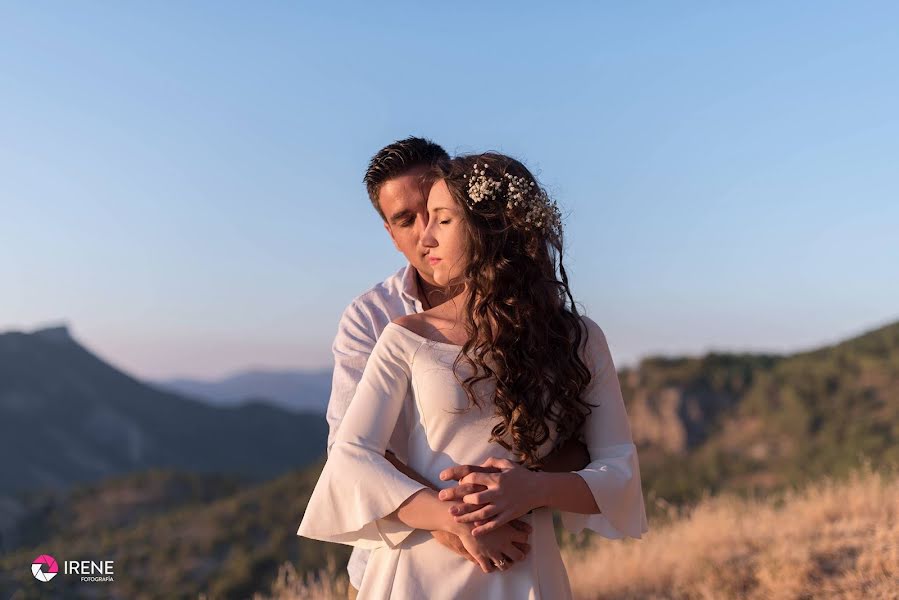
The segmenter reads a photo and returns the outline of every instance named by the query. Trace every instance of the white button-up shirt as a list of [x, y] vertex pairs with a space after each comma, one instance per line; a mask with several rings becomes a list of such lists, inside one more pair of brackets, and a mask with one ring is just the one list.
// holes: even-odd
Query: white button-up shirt
[[[329, 429], [327, 448], [329, 453], [340, 424], [354, 395], [369, 357], [373, 350], [377, 340], [386, 326], [397, 317], [422, 311], [423, 307], [418, 295], [417, 273], [413, 266], [409, 264], [352, 301], [342, 315], [332, 349], [335, 361], [330, 399], [327, 410]], [[348, 571], [351, 584], [359, 590], [370, 551], [355, 546], [349, 561]], [[407, 415], [401, 415], [389, 448], [401, 461], [406, 462], [403, 441], [410, 425], [407, 421]]]

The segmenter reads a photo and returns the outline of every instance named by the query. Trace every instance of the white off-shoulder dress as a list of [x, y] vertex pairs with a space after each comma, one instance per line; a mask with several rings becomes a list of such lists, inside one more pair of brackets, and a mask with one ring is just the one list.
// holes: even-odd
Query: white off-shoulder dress
[[[528, 556], [505, 571], [488, 573], [439, 544], [428, 531], [413, 529], [386, 517], [424, 486], [401, 473], [383, 456], [388, 446], [413, 469], [442, 489], [457, 484], [439, 480], [441, 470], [456, 464], [480, 464], [489, 457], [514, 458], [504, 447], [487, 441], [497, 418], [488, 402], [458, 414], [470, 404], [452, 369], [461, 346], [430, 340], [391, 322], [379, 337], [296, 533], [305, 537], [372, 549], [358, 596], [359, 600], [374, 599], [563, 599], [571, 597], [570, 585], [555, 537], [550, 508], [539, 508], [522, 518], [533, 526]], [[590, 488], [602, 513], [589, 515], [562, 512], [563, 526], [575, 533], [588, 528], [608, 538], [641, 537], [647, 527], [638, 462], [616, 372], [604, 333], [591, 319], [583, 317], [589, 335], [584, 358], [593, 375], [585, 400], [595, 405], [583, 428], [591, 463], [579, 472]], [[404, 432], [399, 440], [393, 431]]]

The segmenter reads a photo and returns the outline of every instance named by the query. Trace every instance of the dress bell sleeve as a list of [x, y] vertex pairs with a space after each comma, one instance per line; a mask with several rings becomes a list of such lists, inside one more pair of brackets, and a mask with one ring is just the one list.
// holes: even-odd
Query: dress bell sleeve
[[585, 357], [593, 378], [586, 391], [585, 398], [593, 407], [585, 422], [583, 432], [591, 462], [583, 469], [576, 471], [588, 485], [600, 510], [599, 514], [584, 514], [562, 511], [562, 525], [573, 534], [588, 528], [607, 538], [617, 539], [625, 537], [640, 538], [648, 529], [641, 483], [637, 450], [634, 444], [617, 374], [605, 335], [596, 323], [585, 317], [584, 321], [588, 334]]
[[416, 349], [406, 336], [396, 335], [389, 325], [380, 336], [367, 363], [352, 400], [341, 422], [322, 472], [310, 498], [297, 534], [304, 537], [372, 549], [386, 545], [392, 548], [402, 542], [414, 529], [395, 519], [383, 519], [402, 505], [410, 496], [427, 487], [399, 471], [383, 456], [409, 393], [411, 378], [411, 360]]

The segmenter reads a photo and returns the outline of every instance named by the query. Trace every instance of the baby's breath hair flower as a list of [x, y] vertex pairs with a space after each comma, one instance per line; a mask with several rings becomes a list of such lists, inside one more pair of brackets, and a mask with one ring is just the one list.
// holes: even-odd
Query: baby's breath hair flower
[[533, 181], [526, 177], [513, 175], [507, 172], [499, 179], [487, 175], [488, 164], [475, 164], [468, 178], [468, 203], [473, 209], [477, 203], [487, 199], [493, 199], [496, 195], [505, 193], [507, 211], [516, 212], [522, 216], [525, 226], [549, 233], [559, 234], [561, 230], [561, 214], [556, 203]]
[[479, 171], [479, 164], [474, 164], [473, 173], [469, 178], [468, 194], [472, 204], [488, 198], [492, 198], [495, 192], [500, 190], [501, 182], [486, 176], [487, 165], [483, 164]]

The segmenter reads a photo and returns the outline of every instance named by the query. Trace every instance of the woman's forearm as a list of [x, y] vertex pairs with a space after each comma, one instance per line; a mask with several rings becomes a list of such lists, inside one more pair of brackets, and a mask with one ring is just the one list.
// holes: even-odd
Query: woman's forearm
[[412, 528], [433, 531], [444, 531], [458, 535], [470, 530], [472, 526], [462, 523], [457, 523], [448, 511], [448, 503], [439, 499], [436, 492], [431, 489], [422, 489], [411, 496], [395, 511], [385, 518], [397, 520]]
[[601, 512], [590, 488], [584, 479], [576, 473], [571, 472], [567, 473], [535, 472], [538, 483], [535, 487], [539, 492], [539, 497], [536, 506], [543, 506], [563, 511], [585, 514], [595, 514]]

